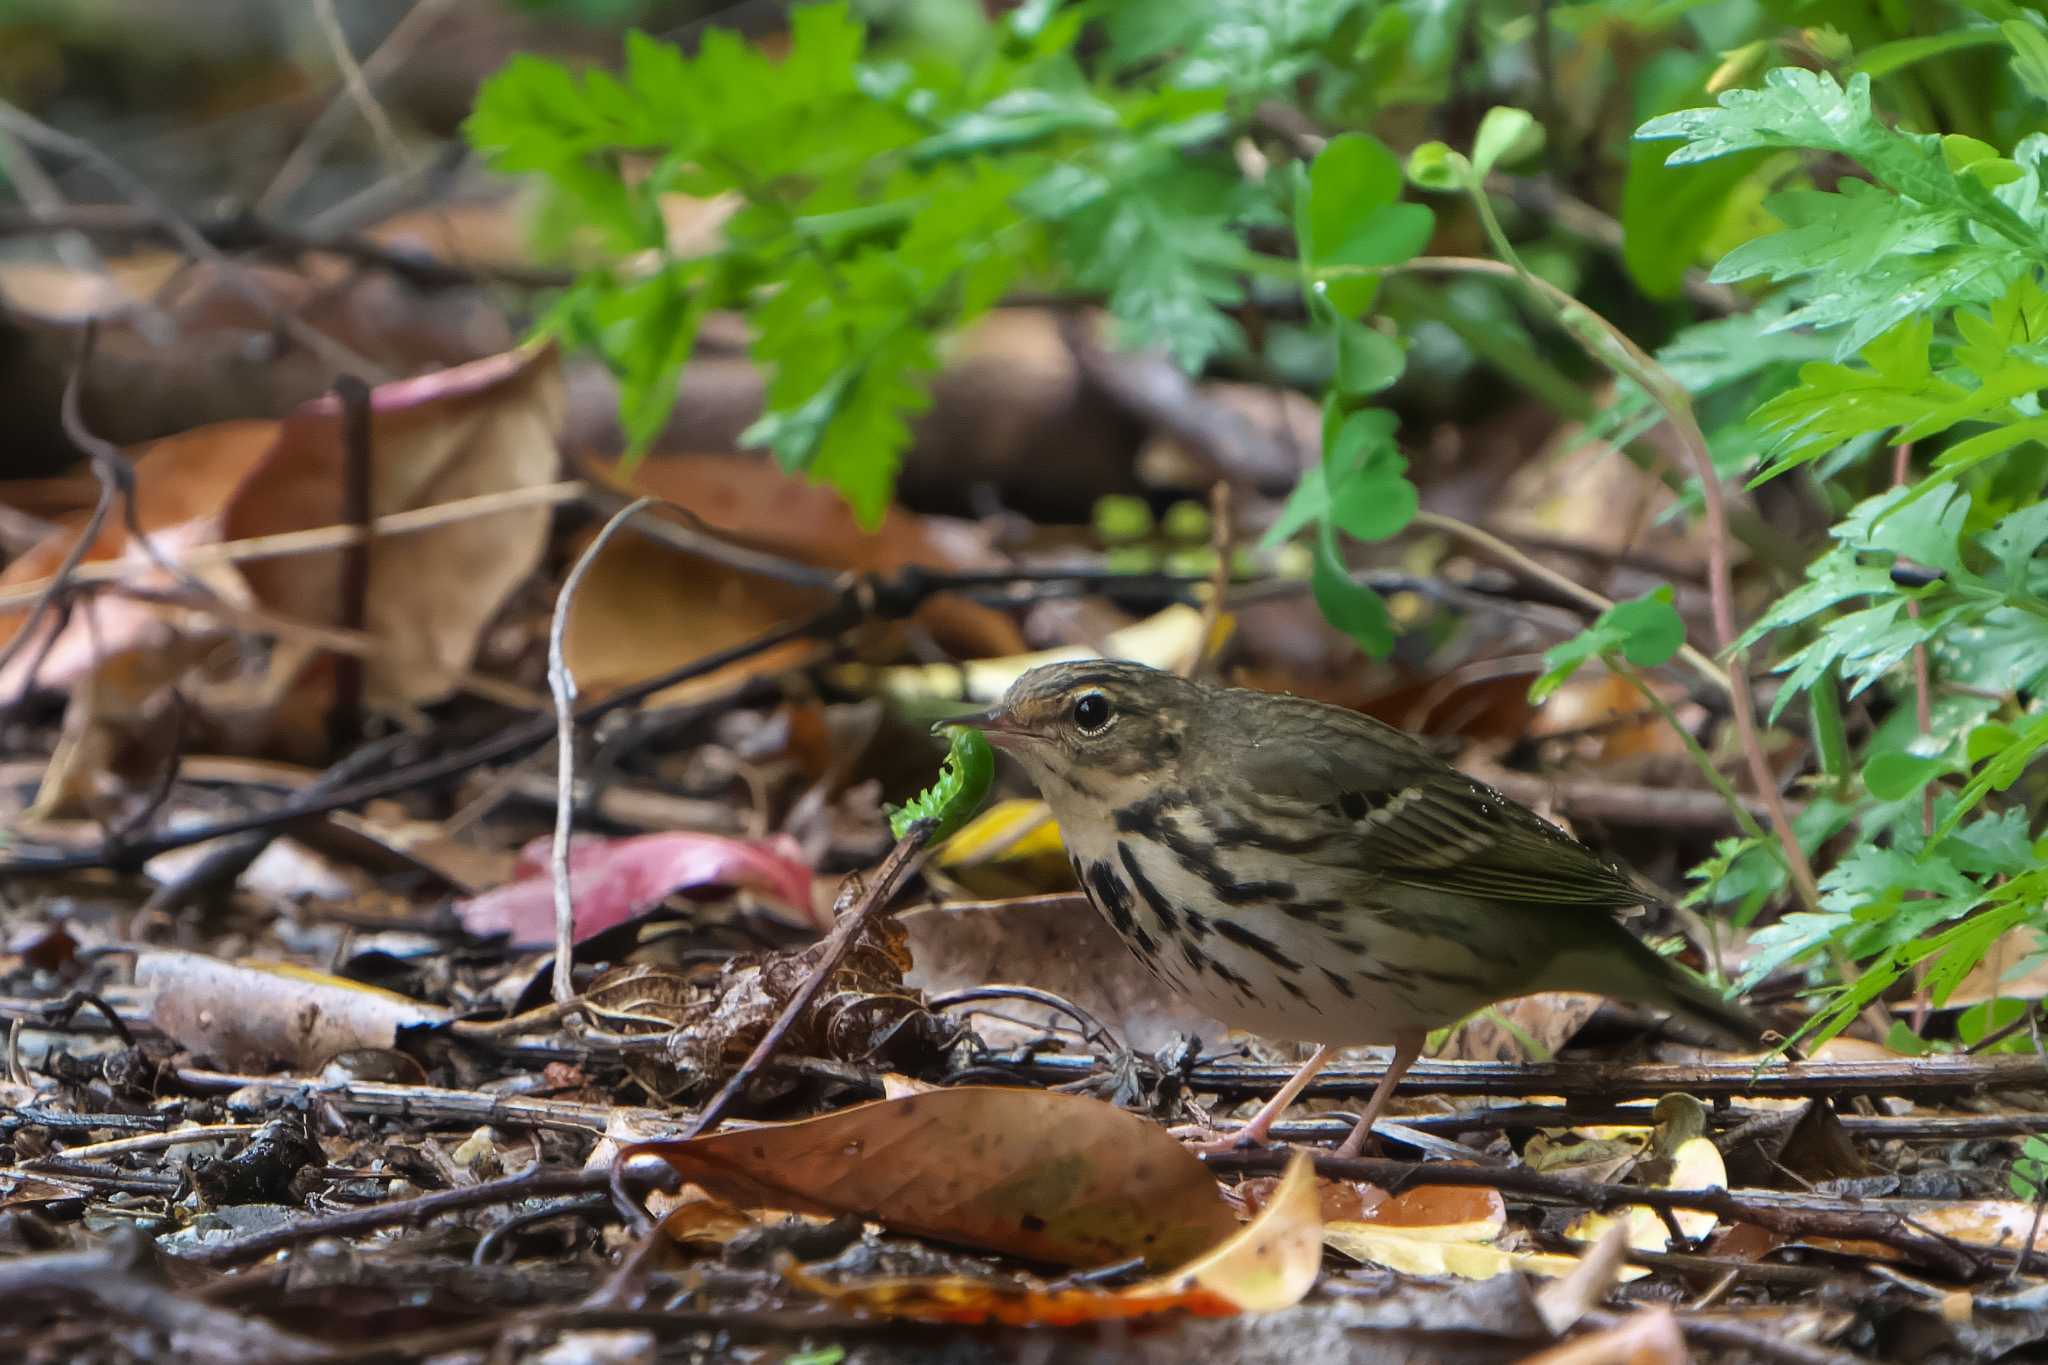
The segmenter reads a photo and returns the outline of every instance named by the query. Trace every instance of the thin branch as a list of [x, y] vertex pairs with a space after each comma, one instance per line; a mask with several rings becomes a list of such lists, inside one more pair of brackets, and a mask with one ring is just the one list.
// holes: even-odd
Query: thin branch
[[[1395, 1191], [1409, 1184], [1441, 1184], [1484, 1188], [1605, 1212], [1638, 1205], [1661, 1210], [1698, 1209], [1788, 1235], [1870, 1239], [1899, 1250], [1917, 1262], [1963, 1280], [1973, 1279], [1988, 1264], [2002, 1262], [2013, 1254], [2001, 1248], [1971, 1246], [1918, 1229], [1901, 1213], [1870, 1208], [1856, 1202], [1808, 1195], [1714, 1188], [1687, 1190], [1590, 1181], [1530, 1169], [1474, 1166], [1442, 1162], [1418, 1163], [1372, 1158], [1337, 1158], [1318, 1154], [1313, 1157], [1318, 1175], [1340, 1180], [1364, 1180]], [[1292, 1154], [1275, 1151], [1216, 1154], [1204, 1159], [1215, 1170], [1280, 1173]]]
[[850, 878], [840, 894], [835, 928], [817, 949], [812, 969], [800, 988], [791, 995], [775, 1021], [737, 1071], [699, 1113], [685, 1136], [695, 1137], [710, 1130], [769, 1060], [875, 914], [888, 903], [924, 846], [932, 830], [931, 822], [919, 821], [904, 835], [865, 882]]
[[565, 1005], [574, 998], [573, 959], [575, 920], [569, 863], [574, 811], [576, 684], [566, 659], [565, 638], [569, 613], [585, 575], [613, 536], [641, 511], [659, 499], [642, 496], [613, 515], [577, 559], [557, 596], [549, 630], [548, 677], [554, 708], [557, 767], [556, 811], [550, 860], [555, 910], [555, 961], [553, 967], [553, 990], [556, 1003]]
[[[580, 499], [588, 489], [582, 481], [572, 480], [481, 494], [376, 517], [365, 526], [341, 523], [181, 549], [179, 558], [188, 570], [345, 548], [362, 542], [366, 534], [377, 537], [414, 533], [537, 505], [555, 505]], [[79, 565], [64, 581], [74, 585], [118, 583], [133, 572], [133, 566], [117, 560]], [[48, 593], [60, 578], [54, 575], [0, 589], [0, 611], [27, 604]]]
[[[1465, 541], [1497, 561], [1600, 614], [1616, 605], [1612, 600], [1541, 563], [1493, 533], [1443, 514], [1418, 510], [1410, 525], [1439, 531]], [[1724, 694], [1733, 695], [1733, 685], [1729, 674], [1688, 643], [1680, 646], [1679, 654], [1693, 670]]]
[[[310, 175], [344, 125], [351, 107], [362, 108], [365, 119], [395, 146], [396, 139], [370, 91], [370, 85], [401, 67], [452, 5], [454, 0], [419, 0], [403, 16], [371, 55], [358, 66], [333, 20], [331, 0], [321, 0], [321, 17], [345, 74], [344, 89], [319, 112], [254, 205], [258, 213], [279, 213]], [[405, 157], [394, 154], [391, 159], [403, 166]]]
[[0, 99], [0, 126], [31, 144], [87, 162], [117, 188], [125, 198], [151, 216], [189, 256], [215, 266], [225, 284], [288, 335], [338, 372], [353, 372], [377, 381], [390, 377], [387, 370], [278, 306], [275, 300], [142, 180], [89, 142], [52, 128], [9, 102]]
[[[338, 375], [333, 386], [341, 407], [344, 466], [341, 516], [358, 534], [341, 556], [336, 624], [344, 630], [363, 631], [366, 622], [371, 570], [371, 537], [368, 527], [372, 519], [374, 472], [374, 419], [371, 389], [354, 375]], [[328, 734], [331, 747], [339, 749], [361, 734], [364, 673], [362, 657], [345, 653], [337, 661], [334, 679], [334, 698], [328, 719]]]

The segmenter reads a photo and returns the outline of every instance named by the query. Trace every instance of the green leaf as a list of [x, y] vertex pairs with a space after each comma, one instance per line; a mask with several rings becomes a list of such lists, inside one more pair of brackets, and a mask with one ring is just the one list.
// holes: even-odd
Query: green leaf
[[1312, 269], [1342, 266], [1373, 268], [1399, 263], [1412, 257], [1429, 239], [1434, 217], [1425, 206], [1397, 202], [1402, 182], [1399, 163], [1381, 143], [1364, 133], [1346, 133], [1330, 140], [1318, 154], [1309, 170], [1306, 205], [1296, 216], [1303, 261]]
[[[1631, 146], [1620, 214], [1623, 227], [1622, 262], [1638, 286], [1654, 298], [1673, 297], [1680, 291], [1686, 270], [1698, 263], [1702, 248], [1719, 227], [1726, 204], [1734, 190], [1758, 170], [1769, 154], [1760, 151], [1730, 155], [1705, 165], [1676, 170], [1664, 167], [1665, 148], [1639, 141]], [[1703, 96], [1712, 61], [1687, 52], [1669, 51], [1652, 58], [1639, 81], [1641, 116], [1670, 111]]]
[[1284, 543], [1310, 523], [1324, 518], [1328, 512], [1330, 500], [1323, 467], [1319, 464], [1311, 467], [1304, 472], [1274, 521], [1261, 538], [1260, 547], [1269, 549]]
[[1394, 641], [1391, 620], [1385, 604], [1376, 592], [1356, 582], [1342, 563], [1335, 536], [1326, 522], [1317, 541], [1311, 572], [1312, 594], [1325, 619], [1360, 645], [1371, 657], [1382, 658], [1392, 651]]
[[1453, 192], [1461, 190], [1468, 184], [1471, 174], [1471, 164], [1463, 155], [1439, 140], [1418, 145], [1411, 153], [1406, 166], [1406, 177], [1420, 188], [1440, 192]]
[[1958, 28], [1946, 33], [1895, 40], [1868, 48], [1859, 54], [1849, 69], [1852, 73], [1880, 78], [1920, 62], [1970, 48], [1993, 45], [2001, 41], [2001, 31], [1992, 25]]
[[1616, 604], [1602, 614], [1601, 621], [1622, 633], [1622, 654], [1629, 663], [1639, 668], [1660, 666], [1674, 656], [1685, 641], [1684, 625], [1673, 605], [1673, 590], [1668, 586], [1661, 586], [1638, 598]]
[[2010, 19], [2000, 25], [2000, 31], [2014, 52], [2012, 67], [2023, 87], [2037, 99], [2048, 99], [2048, 39], [2034, 24], [2018, 19]]
[[1545, 130], [1528, 111], [1510, 106], [1494, 106], [1486, 113], [1476, 134], [1471, 157], [1472, 173], [1482, 181], [1498, 166], [1525, 160], [1541, 149], [1545, 139]]
[[1684, 626], [1673, 605], [1673, 589], [1664, 585], [1638, 598], [1618, 603], [1602, 612], [1591, 626], [1545, 651], [1546, 670], [1530, 688], [1530, 699], [1540, 705], [1587, 661], [1616, 650], [1634, 667], [1655, 667], [1668, 661], [1684, 643]]
[[1384, 391], [1399, 378], [1405, 363], [1405, 354], [1399, 342], [1373, 328], [1341, 317], [1336, 324], [1337, 357], [1332, 382], [1337, 392], [1350, 399], [1361, 398]]
[[1944, 759], [1894, 751], [1873, 755], [1863, 769], [1863, 781], [1867, 790], [1880, 800], [1899, 801], [1917, 794], [1932, 779], [1947, 770], [1949, 764]]
[[1387, 539], [1403, 530], [1413, 519], [1419, 505], [1418, 490], [1399, 470], [1373, 469], [1347, 479], [1330, 494], [1328, 520], [1354, 539], [1370, 542]]
[[1637, 133], [1642, 140], [1683, 139], [1665, 164], [1677, 167], [1740, 152], [1793, 149], [1837, 153], [1861, 164], [1875, 180], [1841, 179], [1835, 192], [1796, 189], [1774, 197], [1766, 205], [1788, 226], [1746, 243], [1723, 259], [1714, 278], [1806, 281], [1805, 298], [1782, 321], [1783, 326], [1843, 327], [1838, 354], [1848, 355], [1899, 321], [1941, 308], [1993, 300], [2019, 277], [2048, 263], [2048, 238], [2041, 230], [2043, 208], [2033, 172], [2000, 187], [1951, 167], [1936, 136], [1904, 132], [1875, 116], [1867, 74], [1856, 74], [1844, 87], [1827, 74], [1783, 67], [1767, 73], [1762, 90], [1727, 90], [1717, 108], [1684, 110], [1650, 119]]

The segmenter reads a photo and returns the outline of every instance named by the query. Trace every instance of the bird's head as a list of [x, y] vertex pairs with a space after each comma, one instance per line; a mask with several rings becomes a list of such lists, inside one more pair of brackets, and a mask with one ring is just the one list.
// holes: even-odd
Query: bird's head
[[1092, 660], [1043, 665], [1020, 676], [995, 707], [957, 722], [983, 729], [992, 744], [1014, 755], [1064, 819], [1072, 798], [1116, 805], [1149, 788], [1183, 758], [1188, 731], [1206, 695], [1201, 686], [1169, 673], [1132, 663]]

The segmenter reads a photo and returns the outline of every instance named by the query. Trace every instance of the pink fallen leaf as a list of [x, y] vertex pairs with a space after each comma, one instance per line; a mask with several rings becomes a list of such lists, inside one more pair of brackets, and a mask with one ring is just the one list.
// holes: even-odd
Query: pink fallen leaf
[[[576, 942], [582, 942], [645, 914], [675, 892], [713, 888], [745, 888], [765, 893], [787, 907], [797, 922], [823, 930], [811, 902], [812, 872], [801, 860], [797, 843], [786, 835], [757, 841], [696, 832], [672, 832], [615, 839], [586, 836], [572, 840], [569, 859]], [[480, 936], [508, 934], [514, 947], [540, 947], [553, 943], [555, 907], [549, 864], [549, 840], [542, 837], [521, 850], [521, 867], [528, 875], [458, 904], [456, 914], [466, 930]]]

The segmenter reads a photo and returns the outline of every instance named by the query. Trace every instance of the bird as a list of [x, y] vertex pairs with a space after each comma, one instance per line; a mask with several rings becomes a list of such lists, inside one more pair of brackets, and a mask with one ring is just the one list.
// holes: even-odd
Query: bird
[[1212, 685], [1131, 662], [1092, 660], [1045, 664], [1020, 675], [994, 707], [961, 720], [1019, 763], [1049, 806], [1087, 900], [1162, 983], [1222, 1023], [1272, 1039], [1314, 1044], [1314, 1053], [1235, 1136], [1195, 1146], [1212, 1152], [1268, 1142], [1272, 1126], [1340, 1047], [1391, 1043], [1391, 1061], [1337, 1155], [1354, 1157], [1429, 1033], [1499, 1000], [1546, 990], [1595, 993], [1683, 1015], [1737, 1046], [1757, 1045], [1765, 1029], [1749, 1011], [1651, 949], [1619, 922], [1617, 911], [1662, 901], [1657, 891], [1529, 809], [1449, 766], [1419, 738], [1353, 710], [1290, 695]]

